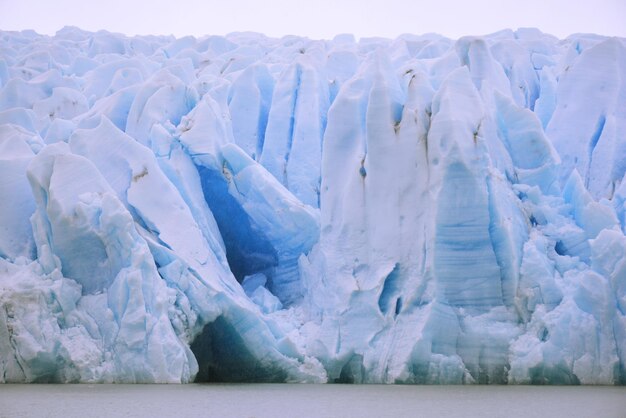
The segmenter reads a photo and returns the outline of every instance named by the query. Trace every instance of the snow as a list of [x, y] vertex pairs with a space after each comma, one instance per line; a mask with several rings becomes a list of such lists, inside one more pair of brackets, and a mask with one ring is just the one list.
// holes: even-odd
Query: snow
[[50, 37], [28, 32], [1, 32], [0, 79], [0, 382], [164, 382], [217, 381], [299, 382], [624, 384], [626, 380], [626, 122], [626, 40], [575, 34], [562, 41], [531, 28], [452, 40], [435, 35], [404, 35], [394, 40], [339, 35], [329, 42], [289, 36], [277, 40], [249, 32], [200, 38], [132, 37], [67, 27]]

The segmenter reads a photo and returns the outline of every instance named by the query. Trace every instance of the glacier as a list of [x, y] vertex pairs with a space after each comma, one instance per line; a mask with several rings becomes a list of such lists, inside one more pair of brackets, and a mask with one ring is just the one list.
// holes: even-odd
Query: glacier
[[0, 33], [0, 382], [116, 382], [123, 383], [248, 382], [578, 384], [626, 384], [626, 40], [580, 33], [561, 40], [533, 28], [451, 40], [437, 34], [403, 35], [393, 40], [339, 35], [329, 41], [290, 36], [277, 39], [250, 32], [207, 37], [135, 36], [66, 27], [49, 37], [30, 31]]

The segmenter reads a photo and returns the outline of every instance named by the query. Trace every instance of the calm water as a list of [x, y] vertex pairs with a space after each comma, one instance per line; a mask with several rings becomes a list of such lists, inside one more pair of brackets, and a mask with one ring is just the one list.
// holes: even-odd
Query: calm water
[[395, 417], [550, 417], [626, 418], [626, 387], [556, 387], [504, 386], [390, 386], [368, 385], [275, 385], [264, 384], [234, 385], [197, 384], [188, 385], [0, 385], [0, 417], [217, 417], [302, 417]]

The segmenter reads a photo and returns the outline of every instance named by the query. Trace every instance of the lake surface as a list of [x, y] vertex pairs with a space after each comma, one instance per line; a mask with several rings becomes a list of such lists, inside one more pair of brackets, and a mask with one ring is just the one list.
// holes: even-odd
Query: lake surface
[[473, 386], [404, 386], [356, 385], [243, 384], [139, 385], [0, 385], [0, 417], [194, 417], [291, 417], [295, 418], [320, 417], [395, 417], [513, 417], [626, 418], [626, 387]]

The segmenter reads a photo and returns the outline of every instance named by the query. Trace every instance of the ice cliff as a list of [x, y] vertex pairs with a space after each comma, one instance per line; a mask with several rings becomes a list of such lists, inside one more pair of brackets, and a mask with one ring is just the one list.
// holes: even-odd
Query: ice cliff
[[250, 33], [179, 39], [161, 36], [132, 37], [65, 27], [51, 38], [29, 31], [0, 33], [0, 382], [171, 382], [210, 381], [440, 383], [539, 383], [626, 384], [626, 40], [581, 34], [560, 40], [531, 28], [452, 40], [436, 35], [404, 35], [394, 40], [341, 35], [328, 42], [295, 37], [273, 39]]

